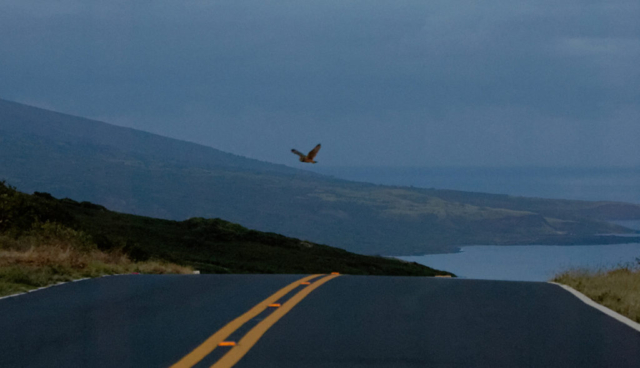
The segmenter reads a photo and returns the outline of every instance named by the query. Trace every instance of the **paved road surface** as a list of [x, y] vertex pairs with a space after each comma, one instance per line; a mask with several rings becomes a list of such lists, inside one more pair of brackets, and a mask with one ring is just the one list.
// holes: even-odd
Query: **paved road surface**
[[[640, 367], [640, 333], [588, 306], [558, 286], [542, 283], [395, 277], [338, 276], [319, 286], [313, 284], [323, 280], [323, 276], [310, 280], [310, 285], [301, 285], [296, 281], [307, 275], [207, 275], [161, 276], [132, 275], [109, 277], [66, 284], [11, 298], [0, 300], [0, 367], [155, 367], [184, 366], [185, 357], [193, 357], [193, 351], [232, 321], [288, 285], [295, 285], [292, 291], [277, 300], [282, 306], [265, 308], [223, 340], [239, 342], [236, 347], [217, 347], [198, 361], [195, 367], [209, 367], [218, 361], [218, 367], [234, 351], [241, 350], [240, 339], [255, 336], [259, 327], [283, 314], [234, 366], [238, 368], [259, 367], [545, 367]], [[316, 286], [305, 298], [297, 293]]]

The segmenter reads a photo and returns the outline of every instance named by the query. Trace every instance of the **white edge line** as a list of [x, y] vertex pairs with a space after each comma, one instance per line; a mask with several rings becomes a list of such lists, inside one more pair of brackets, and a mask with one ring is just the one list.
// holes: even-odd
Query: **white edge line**
[[[27, 291], [9, 295], [0, 297], [0, 300], [15, 297], [22, 295], [32, 293], [41, 290], [61, 285], [68, 283], [75, 282], [92, 279], [91, 277], [84, 277], [86, 278], [77, 279], [66, 282], [61, 282], [42, 287], [28, 290]], [[124, 275], [129, 275], [128, 273], [127, 274], [123, 274], [103, 275], [98, 277], [101, 277], [117, 276]]]
[[595, 302], [594, 301], [578, 291], [566, 285], [558, 283], [552, 282], [548, 282], [548, 283], [557, 285], [563, 288], [575, 296], [588, 305], [625, 324], [630, 327], [640, 332], [640, 324], [602, 305]]

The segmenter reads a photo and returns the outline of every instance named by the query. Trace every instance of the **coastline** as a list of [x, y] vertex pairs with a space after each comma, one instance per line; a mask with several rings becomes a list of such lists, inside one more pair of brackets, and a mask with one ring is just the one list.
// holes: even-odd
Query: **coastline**
[[544, 282], [548, 281], [558, 274], [567, 270], [576, 269], [607, 270], [627, 266], [635, 262], [640, 255], [640, 242], [621, 244], [594, 244], [563, 246], [542, 244], [532, 245], [513, 245], [509, 246], [493, 245], [472, 245], [466, 246], [454, 253], [427, 254], [419, 256], [396, 256], [401, 260], [423, 264], [438, 269], [446, 269], [462, 278], [519, 281], [533, 281]]

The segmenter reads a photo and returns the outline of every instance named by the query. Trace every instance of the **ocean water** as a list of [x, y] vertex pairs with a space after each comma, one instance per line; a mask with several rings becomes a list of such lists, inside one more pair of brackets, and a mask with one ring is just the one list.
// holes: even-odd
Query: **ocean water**
[[332, 167], [316, 166], [311, 169], [319, 173], [343, 179], [386, 185], [411, 186], [423, 188], [449, 189], [533, 197], [588, 200], [605, 200], [640, 203], [640, 168], [550, 168], [528, 167], [507, 168], [453, 167], [436, 168], [414, 167]]
[[459, 253], [398, 257], [397, 258], [426, 265], [430, 267], [451, 272], [462, 278], [496, 280], [529, 281], [549, 281], [557, 273], [573, 268], [605, 269], [625, 264], [637, 264], [636, 258], [640, 258], [640, 243], [630, 244], [573, 246], [464, 246]]

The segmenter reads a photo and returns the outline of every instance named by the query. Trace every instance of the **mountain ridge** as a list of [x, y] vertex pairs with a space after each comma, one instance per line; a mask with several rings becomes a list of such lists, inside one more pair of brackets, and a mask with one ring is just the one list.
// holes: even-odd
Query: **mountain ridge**
[[[517, 197], [505, 195], [379, 185], [342, 180], [282, 165], [267, 163], [223, 152], [217, 149], [136, 130], [0, 100], [0, 153], [4, 159], [0, 164], [0, 176], [23, 191], [47, 191], [58, 197], [69, 197], [100, 204], [114, 211], [177, 220], [194, 217], [221, 218], [256, 230], [274, 232], [367, 254], [401, 255], [448, 252], [462, 245], [485, 244], [530, 244], [545, 243], [574, 244], [613, 241], [596, 237], [603, 233], [633, 233], [630, 229], [607, 223], [602, 220], [640, 219], [640, 205], [615, 202], [596, 202]], [[621, 243], [633, 238], [613, 239]]]

